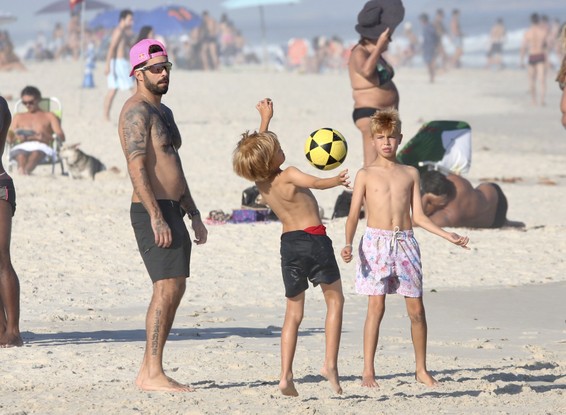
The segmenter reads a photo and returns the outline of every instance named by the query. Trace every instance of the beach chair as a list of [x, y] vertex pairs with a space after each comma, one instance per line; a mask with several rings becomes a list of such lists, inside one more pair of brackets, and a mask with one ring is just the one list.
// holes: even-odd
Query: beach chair
[[[61, 170], [61, 174], [66, 175], [63, 162], [60, 156], [60, 150], [62, 146], [62, 140], [54, 133], [53, 138], [52, 148], [54, 151], [54, 157], [47, 156], [37, 165], [51, 165], [53, 175], [55, 172], [56, 166], [59, 165]], [[54, 113], [62, 121], [62, 105], [59, 99], [52, 97], [43, 97], [38, 106], [44, 111], [48, 111]], [[6, 156], [8, 159], [8, 169], [11, 173], [13, 167], [17, 165], [16, 160], [10, 157], [10, 150], [15, 144], [10, 144], [6, 143]], [[26, 112], [27, 110], [23, 104], [21, 98], [14, 104], [13, 113], [17, 113]]]
[[397, 158], [401, 163], [414, 166], [422, 173], [428, 170], [438, 170], [445, 174], [451, 173], [461, 175], [469, 171], [472, 157], [471, 150], [471, 128], [469, 124], [463, 121], [447, 121], [439, 120], [425, 123], [411, 140], [399, 151]]

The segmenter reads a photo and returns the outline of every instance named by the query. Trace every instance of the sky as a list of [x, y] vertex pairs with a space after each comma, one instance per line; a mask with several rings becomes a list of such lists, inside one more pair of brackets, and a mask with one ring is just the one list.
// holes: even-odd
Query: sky
[[[358, 13], [367, 0], [301, 0], [300, 4], [287, 4], [267, 6], [264, 9], [268, 43], [283, 44], [291, 37], [305, 37], [310, 39], [317, 35], [331, 36], [337, 35], [346, 40], [358, 39], [354, 29]], [[566, 0], [404, 0], [406, 12], [405, 21], [411, 21], [416, 25], [418, 15], [423, 12], [433, 13], [437, 8], [443, 8], [448, 17], [452, 9], [457, 8], [461, 11], [461, 20], [464, 33], [471, 34], [486, 33], [497, 17], [503, 17], [510, 28], [528, 27], [528, 16], [535, 11], [548, 14], [550, 18], [557, 18], [563, 22], [566, 21]], [[198, 13], [207, 10], [217, 20], [224, 12], [243, 33], [246, 39], [251, 43], [260, 43], [260, 16], [258, 7], [235, 10], [228, 10], [222, 6], [223, 0], [178, 0], [174, 1], [144, 0], [103, 0], [112, 4], [117, 8], [134, 8], [150, 9], [159, 5], [168, 4], [182, 5]], [[50, 35], [55, 22], [67, 23], [68, 15], [64, 13], [38, 15], [34, 13], [54, 0], [0, 0], [0, 12], [8, 12], [17, 16], [18, 20], [14, 23], [1, 25], [0, 29], [8, 30], [16, 46], [22, 42], [34, 39], [40, 31]], [[95, 16], [97, 11], [89, 11], [86, 16], [87, 20]]]

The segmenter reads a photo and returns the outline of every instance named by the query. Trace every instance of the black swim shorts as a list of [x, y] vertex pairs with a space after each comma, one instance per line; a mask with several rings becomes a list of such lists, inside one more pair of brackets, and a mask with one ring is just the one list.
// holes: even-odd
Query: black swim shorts
[[161, 248], [156, 245], [149, 215], [141, 203], [132, 203], [130, 211], [131, 220], [139, 250], [147, 270], [153, 282], [164, 279], [180, 277], [189, 277], [190, 271], [191, 239], [183, 219], [185, 213], [180, 206], [179, 202], [168, 200], [157, 200], [164, 218], [172, 231], [172, 244], [166, 248]]
[[285, 289], [285, 297], [290, 298], [295, 297], [308, 289], [308, 279], [315, 286], [322, 283], [326, 284], [330, 284], [340, 279], [340, 272], [335, 257], [331, 239], [325, 235], [314, 235], [300, 230], [283, 233], [281, 236], [281, 249], [280, 247], [282, 272]]
[[500, 228], [504, 226], [507, 221], [506, 216], [508, 208], [508, 203], [506, 198], [502, 190], [498, 184], [494, 183], [490, 183], [495, 189], [498, 195], [498, 199], [494, 221], [491, 228]]
[[16, 208], [16, 193], [15, 188], [13, 182], [11, 178], [4, 178], [0, 180], [0, 200], [6, 201], [11, 205], [12, 209], [12, 216], [14, 216]]

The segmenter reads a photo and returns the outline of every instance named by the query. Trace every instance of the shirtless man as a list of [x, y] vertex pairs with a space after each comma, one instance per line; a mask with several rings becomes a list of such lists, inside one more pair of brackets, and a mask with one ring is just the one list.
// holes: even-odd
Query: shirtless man
[[502, 18], [498, 18], [495, 23], [492, 27], [490, 33], [490, 45], [489, 50], [487, 55], [488, 59], [487, 63], [487, 67], [494, 66], [498, 69], [504, 69], [504, 64], [502, 59], [503, 51], [503, 44], [506, 39], [506, 29]]
[[525, 227], [524, 223], [507, 220], [506, 215], [508, 206], [507, 200], [500, 187], [494, 183], [482, 183], [474, 189], [470, 182], [461, 176], [451, 174], [447, 176], [437, 171], [428, 171], [421, 175], [421, 188], [423, 211], [435, 224], [441, 227], [497, 228], [506, 227]]
[[56, 115], [51, 112], [41, 110], [39, 106], [41, 99], [41, 93], [35, 86], [26, 86], [21, 92], [21, 97], [22, 103], [26, 106], [28, 111], [25, 113], [18, 113], [14, 115], [8, 135], [8, 141], [15, 144], [10, 151], [10, 158], [16, 159], [18, 166], [18, 173], [25, 175], [30, 175], [37, 165], [47, 156], [53, 156], [54, 151], [52, 147], [54, 136], [55, 134], [61, 141], [65, 141], [65, 135], [62, 129], [60, 120]]
[[11, 115], [6, 100], [0, 96], [0, 348], [19, 346], [23, 344], [19, 328], [20, 300], [20, 292], [19, 281], [11, 263], [10, 248], [12, 218], [16, 208], [16, 194], [12, 179], [5, 170], [2, 164], [2, 154], [5, 144], [11, 120]]
[[134, 23], [132, 10], [125, 9], [120, 12], [118, 26], [113, 30], [106, 58], [105, 74], [107, 77], [108, 91], [104, 101], [104, 116], [107, 121], [110, 121], [110, 114], [112, 103], [118, 90], [133, 90], [134, 84], [133, 80], [129, 75], [130, 70], [127, 58], [127, 53], [131, 44], [130, 41], [130, 33]]
[[548, 30], [541, 24], [539, 15], [535, 13], [531, 15], [531, 27], [525, 32], [520, 52], [520, 62], [522, 67], [524, 67], [524, 58], [528, 54], [528, 67], [529, 87], [533, 105], [537, 105], [537, 94], [536, 87], [537, 81], [540, 85], [540, 105], [545, 106], [546, 82], [547, 72], [548, 36]]
[[183, 172], [178, 150], [181, 145], [181, 137], [170, 109], [161, 103], [162, 95], [168, 92], [170, 70], [172, 65], [168, 60], [167, 52], [163, 44], [153, 39], [144, 39], [134, 45], [130, 51], [131, 73], [137, 81], [137, 92], [124, 103], [119, 120], [119, 134], [134, 192], [130, 211], [132, 224], [140, 252], [153, 283], [153, 294], [146, 318], [146, 349], [141, 367], [135, 383], [140, 389], [148, 391], [193, 391], [192, 387], [180, 383], [165, 375], [162, 363], [163, 349], [186, 286], [186, 279], [190, 273], [191, 240], [183, 219], [185, 211], [192, 222], [196, 244], [204, 244], [207, 239], [207, 232], [191, 194]]

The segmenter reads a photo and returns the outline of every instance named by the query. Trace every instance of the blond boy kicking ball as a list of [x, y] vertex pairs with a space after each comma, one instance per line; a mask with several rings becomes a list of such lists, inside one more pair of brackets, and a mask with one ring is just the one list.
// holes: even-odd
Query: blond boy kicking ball
[[330, 238], [326, 235], [325, 228], [322, 224], [317, 202], [310, 189], [326, 189], [342, 185], [349, 187], [349, 177], [346, 169], [334, 177], [323, 179], [306, 174], [294, 167], [280, 168], [286, 159], [276, 135], [268, 130], [269, 123], [273, 115], [273, 102], [267, 98], [255, 105], [261, 116], [260, 132], [243, 133], [233, 154], [233, 168], [238, 175], [255, 182], [264, 200], [276, 214], [282, 224], [281, 247], [281, 264], [287, 302], [285, 317], [281, 335], [281, 373], [279, 387], [284, 396], [299, 396], [293, 381], [292, 365], [295, 353], [299, 326], [303, 318], [305, 295], [309, 279], [314, 286], [321, 285], [327, 308], [325, 328], [326, 342], [326, 352], [321, 374], [328, 380], [333, 391], [338, 394], [343, 393], [338, 378], [337, 358], [341, 334], [342, 318], [344, 300], [339, 270]]
[[357, 294], [368, 295], [368, 309], [364, 329], [364, 367], [361, 385], [368, 387], [376, 387], [374, 361], [378, 340], [380, 324], [384, 314], [386, 294], [398, 293], [405, 296], [407, 309], [411, 323], [411, 330], [416, 362], [416, 380], [428, 386], [434, 386], [437, 382], [426, 369], [427, 324], [422, 297], [422, 272], [419, 247], [412, 230], [413, 224], [444, 238], [457, 245], [466, 248], [469, 238], [450, 233], [435, 225], [423, 212], [419, 184], [419, 173], [414, 167], [399, 164], [396, 159], [396, 153], [402, 139], [400, 119], [396, 110], [389, 109], [376, 112], [371, 118], [372, 143], [377, 153], [376, 161], [361, 169], [356, 175], [349, 215], [346, 222], [346, 244], [341, 253], [343, 260], [349, 263], [352, 259], [352, 245], [363, 201], [367, 220], [367, 228], [361, 239], [358, 250], [357, 269], [355, 288]]

